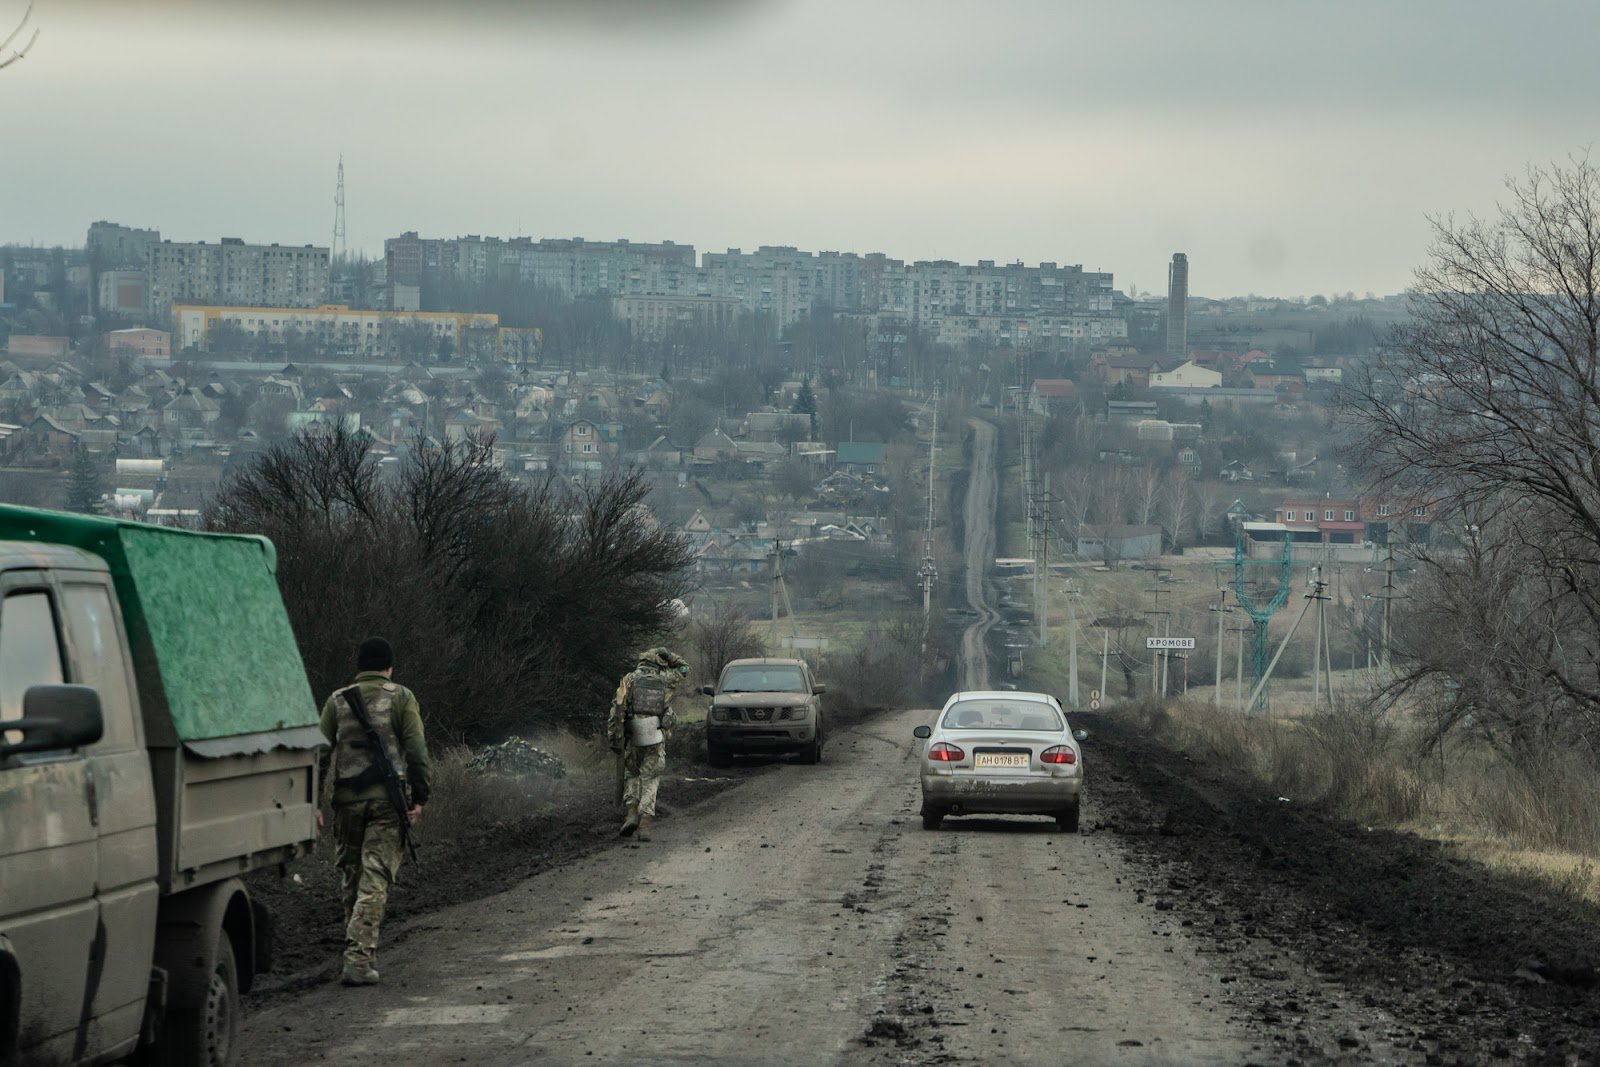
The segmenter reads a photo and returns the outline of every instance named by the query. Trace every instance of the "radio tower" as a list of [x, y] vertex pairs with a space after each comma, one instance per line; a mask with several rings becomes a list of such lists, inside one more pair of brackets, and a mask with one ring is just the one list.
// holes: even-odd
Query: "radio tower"
[[344, 171], [341, 153], [338, 164], [333, 231], [330, 249], [330, 265], [344, 259], [347, 253], [346, 238]]

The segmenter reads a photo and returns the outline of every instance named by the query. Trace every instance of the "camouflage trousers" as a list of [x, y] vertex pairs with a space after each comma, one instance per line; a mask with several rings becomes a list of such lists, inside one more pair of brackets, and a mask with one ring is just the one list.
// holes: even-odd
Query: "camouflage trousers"
[[624, 754], [624, 803], [631, 806], [637, 804], [641, 814], [654, 817], [656, 813], [656, 802], [660, 779], [664, 772], [666, 763], [665, 743], [644, 747], [629, 745]]
[[343, 910], [346, 926], [345, 962], [357, 965], [373, 965], [375, 961], [380, 927], [389, 892], [397, 876], [403, 853], [400, 832], [400, 818], [386, 799], [334, 806], [336, 862], [341, 876]]

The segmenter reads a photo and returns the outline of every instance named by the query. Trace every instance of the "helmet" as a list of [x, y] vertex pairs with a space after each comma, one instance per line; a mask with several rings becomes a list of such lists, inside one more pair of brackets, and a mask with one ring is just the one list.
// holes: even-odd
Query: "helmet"
[[643, 651], [639, 657], [639, 665], [652, 667], [662, 670], [672, 670], [671, 653], [665, 648], [660, 646]]

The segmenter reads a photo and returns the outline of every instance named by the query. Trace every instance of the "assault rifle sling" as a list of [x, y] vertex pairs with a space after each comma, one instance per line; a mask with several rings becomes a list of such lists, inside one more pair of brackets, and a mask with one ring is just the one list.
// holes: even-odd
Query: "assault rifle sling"
[[374, 760], [369, 768], [353, 780], [353, 784], [367, 784], [361, 781], [374, 772], [382, 779], [389, 802], [399, 817], [401, 842], [412, 861], [417, 859], [417, 847], [411, 832], [410, 807], [403, 778], [391, 760], [387, 749], [372, 723], [366, 707], [359, 684], [348, 687], [344, 692], [344, 697], [365, 732], [367, 743]]

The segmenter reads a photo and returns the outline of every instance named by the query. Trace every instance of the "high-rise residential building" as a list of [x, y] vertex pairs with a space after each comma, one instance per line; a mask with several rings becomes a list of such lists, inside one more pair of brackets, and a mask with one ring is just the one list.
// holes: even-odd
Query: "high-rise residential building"
[[1173, 255], [1169, 269], [1167, 330], [1166, 345], [1166, 355], [1182, 359], [1187, 357], [1187, 328], [1188, 263], [1186, 254], [1180, 252]]
[[1014, 344], [1075, 345], [1126, 336], [1125, 325], [1112, 308], [1112, 275], [1073, 265], [980, 262], [975, 266], [946, 261], [907, 263], [878, 253], [808, 252], [789, 246], [762, 246], [749, 253], [737, 248], [703, 255], [697, 267], [693, 247], [669, 242], [657, 244], [469, 236], [452, 239], [425, 239], [412, 232], [385, 241], [388, 305], [392, 310], [448, 310], [462, 305], [462, 298], [500, 284], [539, 285], [568, 297], [608, 296], [618, 316], [651, 334], [688, 321], [725, 321], [730, 314], [764, 314], [779, 332], [820, 308], [899, 321], [956, 344], [974, 340]]
[[224, 238], [217, 244], [162, 241], [150, 247], [148, 269], [150, 313], [165, 316], [174, 302], [273, 307], [315, 307], [327, 300], [329, 275], [329, 249], [315, 246], [248, 245], [238, 238]]
[[97, 271], [114, 268], [142, 269], [146, 267], [150, 247], [160, 242], [160, 231], [153, 229], [139, 229], [105, 221], [97, 221], [90, 224], [86, 241], [86, 251], [89, 262]]

